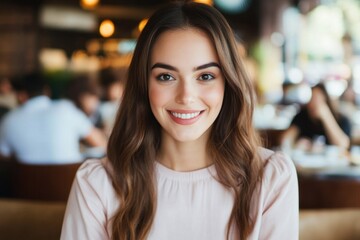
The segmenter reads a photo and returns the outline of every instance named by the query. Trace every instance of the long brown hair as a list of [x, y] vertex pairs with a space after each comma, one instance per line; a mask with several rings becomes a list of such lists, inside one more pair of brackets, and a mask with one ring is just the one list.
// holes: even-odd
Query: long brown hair
[[245, 72], [242, 62], [237, 52], [236, 43], [232, 30], [223, 16], [215, 8], [202, 4], [189, 2], [187, 3], [173, 3], [166, 6], [154, 13], [141, 33], [129, 68], [128, 79], [122, 103], [108, 146], [108, 157], [114, 169], [114, 184], [119, 196], [120, 206], [113, 220], [112, 239], [140, 240], [146, 239], [153, 223], [156, 210], [156, 181], [154, 171], [155, 157], [160, 145], [161, 128], [151, 111], [148, 96], [148, 83], [150, 68], [150, 57], [152, 48], [159, 35], [165, 31], [182, 28], [196, 28], [208, 34], [217, 52], [222, 71], [225, 79], [225, 92], [223, 105], [218, 117], [213, 125], [207, 147], [214, 157], [213, 161], [217, 171], [219, 181], [226, 187], [235, 193], [235, 202], [228, 225], [228, 238], [231, 228], [235, 229], [240, 239], [245, 239], [251, 232], [254, 224], [250, 216], [250, 208], [252, 197], [258, 182], [261, 178], [263, 168], [257, 150], [259, 139], [252, 125], [252, 120], [255, 98], [253, 87]]

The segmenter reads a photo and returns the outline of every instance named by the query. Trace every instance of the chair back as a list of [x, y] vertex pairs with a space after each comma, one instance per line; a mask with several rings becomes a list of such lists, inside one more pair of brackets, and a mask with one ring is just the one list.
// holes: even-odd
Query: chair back
[[0, 158], [0, 198], [7, 198], [11, 197], [11, 195], [12, 187], [11, 189], [12, 183], [12, 175], [14, 167], [14, 162], [9, 160], [5, 160]]
[[81, 162], [79, 163], [52, 165], [35, 165], [20, 163], [16, 163], [13, 170], [12, 189], [12, 193], [13, 197], [21, 199], [41, 200], [48, 201], [67, 201], [74, 178], [77, 170], [81, 164]]

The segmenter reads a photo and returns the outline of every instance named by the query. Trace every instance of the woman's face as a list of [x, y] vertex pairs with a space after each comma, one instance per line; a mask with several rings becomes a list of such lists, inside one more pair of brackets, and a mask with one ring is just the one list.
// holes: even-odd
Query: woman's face
[[200, 139], [207, 141], [209, 131], [220, 111], [223, 103], [225, 83], [224, 78], [219, 63], [217, 54], [210, 40], [206, 34], [194, 28], [183, 29], [167, 31], [161, 34], [155, 43], [152, 50], [150, 62], [151, 62], [151, 70], [149, 78], [149, 98], [152, 111], [155, 117], [163, 129], [163, 137], [166, 139], [172, 139], [179, 142], [186, 142]]

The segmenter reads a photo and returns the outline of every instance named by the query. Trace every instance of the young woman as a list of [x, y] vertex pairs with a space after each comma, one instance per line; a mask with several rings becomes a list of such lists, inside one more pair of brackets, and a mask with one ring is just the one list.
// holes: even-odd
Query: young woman
[[236, 44], [230, 27], [222, 15], [212, 7], [197, 3], [172, 3], [156, 12], [149, 20], [140, 37], [129, 70], [128, 79], [121, 107], [108, 146], [108, 158], [101, 161], [89, 160], [79, 169], [70, 195], [62, 231], [62, 239], [128, 239], [132, 240], [151, 239], [161, 240], [178, 239], [298, 239], [298, 200], [296, 172], [293, 163], [282, 154], [259, 148], [258, 138], [252, 124], [252, 116], [255, 103], [253, 88], [237, 52]]

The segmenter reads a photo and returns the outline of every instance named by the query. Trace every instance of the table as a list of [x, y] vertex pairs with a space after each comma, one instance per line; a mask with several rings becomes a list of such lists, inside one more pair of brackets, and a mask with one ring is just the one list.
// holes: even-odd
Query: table
[[[333, 161], [323, 158], [324, 163], [322, 166], [320, 160], [312, 166], [305, 164], [298, 159], [293, 160], [297, 169], [299, 184], [299, 203], [301, 209], [337, 208], [355, 208], [360, 207], [360, 167], [352, 165], [345, 159]], [[304, 159], [311, 156], [303, 155]]]

